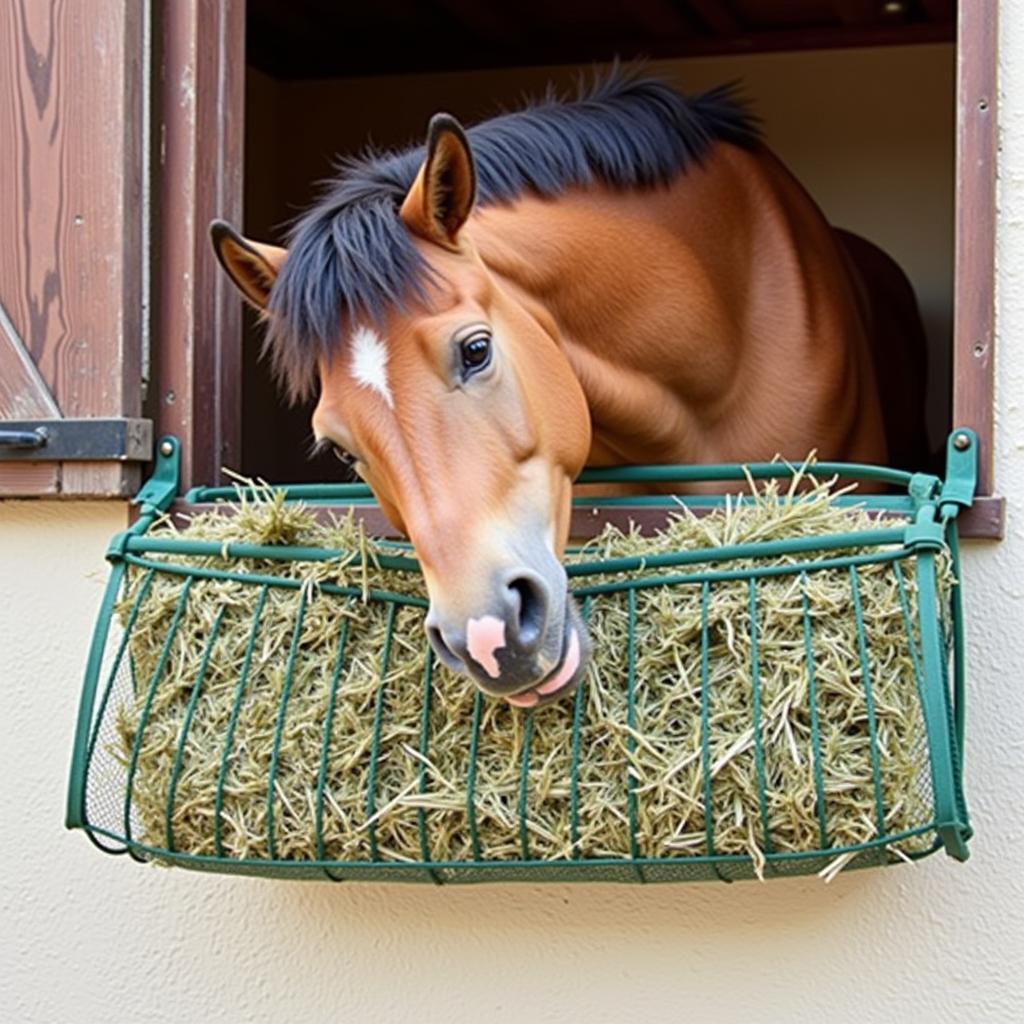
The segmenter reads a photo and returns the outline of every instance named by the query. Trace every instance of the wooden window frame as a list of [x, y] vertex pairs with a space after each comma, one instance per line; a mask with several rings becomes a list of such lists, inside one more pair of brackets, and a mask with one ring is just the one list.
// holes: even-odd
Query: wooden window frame
[[[173, 433], [183, 440], [183, 486], [218, 482], [222, 465], [237, 462], [241, 437], [241, 308], [232, 288], [216, 267], [205, 233], [210, 220], [218, 216], [240, 224], [243, 198], [245, 0], [179, 0], [162, 6], [162, 51], [160, 89], [162, 164], [158, 193], [161, 210], [159, 272], [160, 304], [154, 358], [157, 381], [151, 411], [158, 434]], [[956, 213], [952, 411], [954, 426], [974, 429], [980, 441], [978, 499], [960, 519], [962, 536], [997, 539], [1003, 536], [1005, 501], [994, 494], [994, 320], [997, 93], [997, 16], [989, 4], [960, 3], [957, 30]]]
[[216, 217], [242, 224], [244, 167], [245, 0], [177, 0], [158, 5], [156, 91], [159, 114], [159, 172], [154, 189], [160, 218], [154, 229], [159, 257], [154, 261], [158, 304], [152, 360], [152, 385], [147, 404], [157, 438], [171, 433], [181, 441], [183, 487], [220, 481], [222, 466], [238, 465], [241, 449], [241, 305], [234, 288], [216, 264], [209, 241], [208, 226]]
[[995, 309], [995, 271], [996, 247], [998, 6], [961, 1], [958, 13], [957, 54], [956, 182], [952, 402], [953, 426], [973, 428], [979, 440], [978, 488], [975, 503], [959, 520], [962, 536], [998, 539], [1004, 534], [1005, 500], [994, 493]]

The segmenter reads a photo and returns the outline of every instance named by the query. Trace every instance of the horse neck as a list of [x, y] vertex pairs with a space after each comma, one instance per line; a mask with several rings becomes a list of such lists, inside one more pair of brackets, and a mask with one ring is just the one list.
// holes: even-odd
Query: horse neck
[[800, 186], [772, 155], [718, 144], [703, 163], [664, 188], [633, 191], [600, 187], [571, 191], [555, 200], [524, 198], [510, 206], [483, 208], [472, 220], [473, 239], [485, 263], [527, 306], [554, 323], [556, 334], [583, 387], [592, 416], [595, 437], [590, 463], [738, 460], [780, 454], [802, 459], [815, 444], [825, 457], [877, 455], [876, 428], [861, 421], [877, 415], [861, 397], [872, 371], [854, 291], [830, 226]]
[[553, 323], [557, 337], [585, 392], [595, 430], [590, 463], [661, 462], [697, 455], [705, 436], [700, 423], [709, 404], [719, 403], [735, 374], [741, 312], [723, 301], [721, 281], [736, 274], [729, 266], [731, 255], [721, 244], [701, 244], [700, 237], [715, 240], [721, 235], [705, 227], [706, 214], [683, 194], [688, 190], [681, 183], [671, 189], [631, 193], [601, 189], [573, 192], [553, 202], [526, 198], [511, 207], [484, 209], [474, 220], [474, 242], [491, 271], [543, 323]]

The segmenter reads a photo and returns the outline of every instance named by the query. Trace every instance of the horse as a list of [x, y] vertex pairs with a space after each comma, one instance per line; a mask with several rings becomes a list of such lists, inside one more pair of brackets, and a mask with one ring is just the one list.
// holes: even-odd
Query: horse
[[[391, 523], [412, 541], [429, 590], [426, 632], [439, 659], [488, 694], [527, 709], [570, 694], [584, 673], [590, 646], [560, 561], [568, 539], [573, 482], [583, 465], [722, 462], [805, 457], [813, 446], [823, 459], [884, 463], [896, 447], [906, 459], [923, 422], [919, 382], [911, 375], [924, 343], [913, 293], [898, 266], [868, 242], [837, 232], [762, 139], [755, 119], [732, 85], [687, 97], [657, 78], [617, 70], [566, 99], [553, 96], [465, 129], [447, 113], [431, 118], [424, 146], [351, 159], [294, 225], [284, 248], [249, 240], [221, 221], [210, 226], [220, 265], [266, 322], [266, 350], [290, 398], [316, 397], [312, 426], [318, 446], [334, 449], [369, 485]], [[894, 401], [884, 413], [878, 385], [883, 355]]]

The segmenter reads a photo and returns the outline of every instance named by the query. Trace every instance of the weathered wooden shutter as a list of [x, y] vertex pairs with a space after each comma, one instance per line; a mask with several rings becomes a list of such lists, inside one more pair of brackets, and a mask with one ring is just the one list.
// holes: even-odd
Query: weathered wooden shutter
[[130, 493], [137, 485], [140, 464], [151, 456], [150, 422], [140, 419], [146, 318], [143, 187], [147, 4], [136, 0], [7, 0], [0, 10], [0, 495], [110, 496]]

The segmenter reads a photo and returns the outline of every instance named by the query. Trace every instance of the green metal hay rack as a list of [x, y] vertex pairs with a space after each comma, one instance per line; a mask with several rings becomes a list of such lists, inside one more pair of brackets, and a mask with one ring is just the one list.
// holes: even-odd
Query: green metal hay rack
[[[697, 587], [705, 595], [720, 582], [740, 580], [748, 586], [753, 610], [758, 581], [771, 576], [802, 577], [827, 569], [848, 572], [854, 596], [861, 568], [885, 564], [898, 579], [917, 692], [927, 736], [931, 819], [909, 833], [883, 834], [857, 846], [831, 846], [826, 833], [821, 778], [822, 751], [815, 733], [813, 751], [821, 825], [821, 848], [803, 852], [774, 852], [765, 835], [766, 876], [817, 873], [843, 854], [859, 854], [852, 866], [891, 862], [888, 845], [918, 834], [931, 840], [911, 855], [914, 859], [940, 849], [964, 861], [971, 833], [961, 783], [964, 724], [964, 651], [960, 586], [952, 587], [947, 608], [940, 607], [936, 560], [946, 551], [959, 581], [956, 515], [973, 502], [977, 440], [969, 430], [956, 430], [948, 441], [946, 479], [870, 466], [821, 464], [815, 474], [880, 482], [900, 492], [855, 499], [881, 514], [876, 528], [860, 533], [800, 538], [570, 565], [570, 586], [586, 609], [610, 594], [632, 595], [648, 587]], [[560, 861], [531, 858], [526, 827], [530, 722], [526, 727], [518, 814], [523, 843], [519, 859], [429, 860], [424, 818], [419, 818], [421, 861], [413, 863], [379, 858], [355, 861], [200, 856], [174, 849], [173, 839], [161, 847], [141, 842], [133, 799], [133, 764], [118, 766], [105, 753], [112, 740], [116, 705], [126, 700], [153, 699], [178, 620], [171, 623], [160, 663], [152, 679], [136, 679], [128, 640], [139, 600], [128, 615], [127, 629], [119, 625], [114, 606], [126, 592], [128, 568], [171, 576], [181, 588], [181, 607], [194, 579], [241, 578], [257, 588], [298, 587], [297, 581], [246, 571], [254, 559], [318, 561], [338, 557], [339, 551], [215, 543], [150, 536], [147, 531], [178, 495], [178, 444], [172, 437], [161, 442], [155, 473], [136, 497], [141, 513], [132, 527], [114, 538], [107, 556], [112, 568], [92, 640], [77, 721], [65, 824], [84, 830], [101, 850], [195, 869], [285, 878], [402, 880], [438, 883], [519, 880], [666, 881], [751, 878], [755, 872], [750, 856], [715, 853], [709, 826], [708, 855], [598, 858], [580, 856], [578, 847]], [[588, 482], [744, 481], [792, 475], [792, 468], [774, 463], [749, 466], [637, 467], [587, 472]], [[342, 506], [373, 503], [362, 484], [287, 487], [287, 498]], [[475, 829], [472, 801], [482, 695], [476, 693], [466, 789], [470, 828]], [[701, 735], [706, 759], [709, 728], [706, 623], [703, 642]], [[581, 685], [576, 694], [572, 778], [573, 836], [577, 835], [576, 796]], [[871, 715], [870, 652], [863, 641], [864, 627], [855, 596], [863, 683]], [[185, 502], [210, 503], [236, 497], [230, 487], [191, 490]], [[752, 616], [754, 734], [760, 736], [756, 642], [757, 618]], [[232, 559], [233, 569], [198, 568], [187, 559], [213, 553]], [[429, 669], [423, 692], [421, 754], [429, 750]], [[901, 565], [913, 568], [917, 597], [915, 615], [907, 604]], [[178, 740], [179, 758], [167, 792], [169, 821], [188, 719]], [[324, 586], [323, 600], [358, 597], [358, 589]], [[636, 496], [616, 503], [668, 506], [675, 498]], [[369, 599], [394, 606], [418, 599], [374, 591]], [[632, 714], [634, 652], [631, 644], [625, 687]], [[280, 734], [289, 690], [285, 683], [276, 727]], [[688, 505], [716, 505], [722, 498], [686, 498]], [[372, 770], [365, 804], [370, 814], [375, 798]], [[705, 820], [709, 820], [710, 780], [704, 776]], [[635, 801], [621, 808], [635, 829]], [[763, 808], [765, 781], [760, 760], [758, 786]], [[810, 659], [810, 622], [805, 613], [806, 652]], [[876, 791], [878, 795], [878, 754], [872, 746]], [[245, 686], [246, 660], [238, 685], [239, 701]], [[230, 730], [223, 751], [226, 765], [231, 741]], [[378, 725], [370, 758], [377, 758]], [[255, 606], [254, 636], [262, 602]]]

